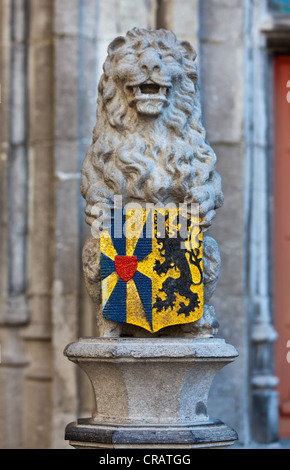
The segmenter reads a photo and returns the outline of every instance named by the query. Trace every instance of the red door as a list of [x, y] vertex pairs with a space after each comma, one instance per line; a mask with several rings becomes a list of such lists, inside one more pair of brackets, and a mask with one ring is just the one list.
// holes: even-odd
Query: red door
[[278, 339], [276, 343], [275, 360], [276, 374], [280, 381], [279, 387], [280, 403], [280, 437], [290, 438], [290, 365], [289, 361], [290, 341], [290, 56], [277, 56], [274, 60], [274, 102], [275, 106], [274, 147], [274, 259], [273, 265], [274, 273], [274, 317], [275, 327], [278, 334]]

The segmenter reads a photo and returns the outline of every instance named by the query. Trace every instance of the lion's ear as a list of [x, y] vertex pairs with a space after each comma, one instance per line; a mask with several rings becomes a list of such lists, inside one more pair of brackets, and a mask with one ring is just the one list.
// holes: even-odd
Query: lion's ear
[[120, 37], [115, 38], [109, 46], [108, 49], [108, 53], [112, 53], [117, 52], [115, 51], [121, 47], [126, 44], [126, 38], [122, 36], [118, 36]]
[[192, 60], [194, 61], [196, 59], [197, 55], [196, 51], [195, 50], [191, 44], [187, 41], [183, 41], [182, 40], [181, 45], [186, 51], [189, 55]]

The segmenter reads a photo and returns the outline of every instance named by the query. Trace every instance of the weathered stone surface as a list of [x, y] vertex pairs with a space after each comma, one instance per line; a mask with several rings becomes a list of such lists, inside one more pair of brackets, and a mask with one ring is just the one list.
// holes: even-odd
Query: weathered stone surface
[[[123, 205], [137, 200], [146, 203], [199, 203], [202, 230], [209, 229], [216, 210], [223, 202], [220, 179], [215, 170], [216, 156], [205, 140], [205, 132], [202, 126], [197, 85], [196, 53], [188, 42], [178, 42], [174, 34], [167, 31], [148, 31], [135, 28], [124, 37], [118, 37], [110, 45], [99, 87], [97, 124], [94, 130], [93, 143], [89, 150], [83, 166], [81, 190], [87, 204], [86, 211], [88, 225], [93, 225], [95, 220], [103, 222], [102, 203], [113, 207], [114, 195], [122, 196]], [[235, 432], [219, 428], [218, 435], [203, 426], [211, 426], [207, 409], [208, 395], [213, 378], [222, 367], [235, 359], [238, 352], [222, 340], [210, 339], [184, 339], [188, 336], [213, 337], [218, 327], [213, 307], [205, 306], [204, 317], [191, 328], [169, 329], [163, 332], [167, 339], [153, 337], [147, 333], [144, 338], [139, 329], [131, 325], [127, 330], [120, 328], [117, 322], [106, 320], [102, 314], [99, 240], [92, 236], [85, 244], [83, 251], [83, 268], [89, 294], [96, 305], [97, 325], [101, 338], [83, 339], [66, 347], [64, 354], [86, 372], [93, 387], [96, 407], [91, 420], [68, 426], [65, 437], [76, 447], [100, 447], [107, 445], [113, 448], [125, 445], [134, 448], [150, 444], [159, 448], [165, 445], [213, 447], [227, 446], [237, 438]], [[217, 242], [207, 236], [203, 242], [205, 298], [208, 302], [215, 290], [220, 270], [220, 256]], [[180, 179], [174, 179], [168, 170], [168, 155], [171, 151], [171, 163]], [[182, 165], [187, 144], [194, 154]], [[205, 178], [198, 172], [192, 172], [196, 164], [201, 168], [206, 164]], [[185, 188], [184, 181], [190, 176], [192, 183]], [[166, 54], [170, 49], [171, 60], [167, 63]], [[135, 51], [143, 45], [143, 49], [138, 57]], [[158, 145], [158, 160], [153, 158]], [[123, 335], [129, 335], [136, 338], [118, 338]], [[194, 430], [192, 426], [197, 423], [202, 425]], [[172, 144], [169, 150], [166, 146], [169, 139]]]
[[[96, 408], [91, 420], [90, 437], [87, 430], [81, 438], [82, 427], [70, 426], [67, 430], [67, 440], [83, 440], [87, 444], [93, 443], [102, 446], [105, 433], [101, 430], [107, 427], [109, 434], [112, 424], [118, 427], [110, 436], [107, 432], [108, 444], [126, 444], [133, 446], [152, 444], [162, 448], [162, 444], [181, 445], [203, 443], [204, 447], [211, 446], [213, 442], [222, 445], [222, 441], [234, 441], [237, 436], [232, 430], [226, 439], [221, 429], [214, 439], [212, 434], [206, 432], [206, 427], [211, 425], [207, 410], [207, 398], [212, 381], [219, 370], [236, 358], [238, 352], [222, 340], [216, 339], [205, 340], [177, 339], [83, 339], [67, 347], [64, 353], [69, 359], [79, 365], [88, 375], [92, 384], [96, 401]], [[192, 428], [197, 425], [196, 434]], [[127, 427], [126, 431], [119, 428]], [[174, 434], [171, 428], [176, 428]], [[79, 433], [79, 439], [75, 438]]]
[[[40, 351], [55, 334], [54, 342], [58, 347], [55, 363], [61, 363], [61, 373], [55, 374], [53, 387], [59, 400], [51, 406], [48, 418], [53, 420], [54, 429], [41, 434], [38, 445], [57, 448], [63, 446], [63, 431], [67, 422], [75, 420], [75, 409], [89, 411], [92, 402], [87, 377], [77, 384], [74, 374], [69, 371], [61, 350], [66, 342], [74, 340], [79, 328], [83, 335], [95, 334], [95, 316], [82, 282], [78, 284], [74, 301], [61, 294], [61, 287], [55, 287], [55, 327], [52, 323], [51, 287], [54, 277], [54, 262], [59, 276], [77, 269], [75, 257], [65, 254], [65, 244], [58, 243], [57, 259], [54, 255], [54, 232], [64, 234], [61, 216], [56, 227], [54, 209], [62, 204], [61, 214], [71, 209], [68, 199], [60, 201], [69, 185], [69, 194], [75, 196], [78, 190], [77, 172], [91, 140], [91, 131], [95, 118], [95, 94], [109, 42], [135, 25], [156, 28], [156, 2], [128, 0], [89, 0], [75, 1], [30, 0], [30, 5], [28, 70], [27, 71], [29, 116], [22, 111], [23, 100], [19, 100], [17, 119], [24, 115], [29, 127], [29, 205], [27, 291], [18, 299], [9, 298], [9, 207], [10, 127], [16, 114], [11, 115], [11, 83], [23, 91], [21, 69], [17, 69], [17, 78], [13, 78], [11, 28], [14, 20], [14, 42], [23, 40], [24, 1], [1, 0], [0, 5], [1, 116], [0, 137], [1, 142], [0, 169], [0, 270], [0, 311], [2, 355], [9, 356], [10, 363], [0, 365], [1, 378], [0, 421], [1, 447], [18, 446], [36, 440], [31, 431], [41, 425], [35, 412], [27, 425], [21, 426], [23, 402], [29, 413], [35, 394], [22, 393], [21, 380], [8, 382], [9, 373], [16, 374], [20, 355], [27, 365], [21, 337], [27, 336], [25, 343], [30, 352], [29, 340], [37, 342]], [[248, 426], [249, 392], [245, 384], [249, 382], [248, 348], [251, 313], [245, 308], [243, 286], [249, 286], [251, 294], [250, 304], [258, 298], [259, 305], [266, 305], [269, 299], [264, 297], [265, 277], [260, 275], [267, 251], [259, 241], [259, 233], [265, 234], [265, 219], [260, 223], [268, 196], [263, 180], [268, 171], [264, 166], [267, 153], [265, 138], [270, 135], [265, 131], [270, 115], [265, 108], [265, 78], [270, 70], [264, 38], [259, 34], [259, 26], [264, 14], [264, 0], [245, 5], [239, 0], [204, 0], [200, 2], [175, 0], [162, 2], [167, 5], [174, 4], [167, 28], [175, 31], [180, 39], [190, 40], [200, 52], [198, 33], [202, 43], [213, 50], [202, 59], [203, 53], [199, 57], [204, 113], [208, 136], [218, 157], [217, 170], [223, 177], [224, 209], [218, 213], [211, 234], [219, 242], [222, 258], [222, 269], [217, 292], [212, 300], [221, 324], [220, 334], [237, 347], [240, 354], [237, 364], [228, 366], [217, 377], [210, 396], [211, 415], [219, 417], [237, 429], [242, 442], [250, 438]], [[206, 96], [209, 88], [211, 98], [214, 94], [226, 97], [221, 104], [223, 110], [229, 102], [241, 116], [234, 120], [221, 118], [216, 104]], [[80, 221], [77, 234], [75, 220], [67, 217], [66, 222], [73, 225], [74, 239], [69, 247], [77, 254], [76, 244], [82, 246], [90, 234]], [[63, 46], [55, 67], [53, 39], [74, 39], [79, 46], [73, 46], [74, 57], [70, 59], [71, 48]], [[56, 80], [65, 82], [68, 78], [67, 94], [71, 93], [71, 103], [58, 92], [58, 100], [53, 100], [52, 93]], [[265, 28], [275, 41], [279, 40], [279, 25], [269, 23]], [[245, 246], [252, 250], [250, 278], [245, 270]], [[28, 321], [26, 296], [30, 297], [30, 315], [31, 329], [15, 326]], [[57, 143], [53, 134], [54, 113], [64, 133], [59, 133]], [[59, 177], [68, 179], [54, 197], [54, 177], [59, 182]], [[37, 390], [45, 398], [38, 398], [48, 408], [49, 396], [44, 387]], [[248, 116], [245, 135], [237, 130], [237, 119], [243, 127], [245, 112]], [[79, 198], [79, 215], [76, 210], [73, 217], [82, 220], [83, 202]], [[66, 283], [70, 290], [76, 283], [71, 273]], [[243, 37], [244, 20], [252, 24], [253, 36], [246, 27]], [[253, 200], [257, 217], [248, 219]], [[58, 391], [65, 383], [73, 383], [63, 394]], [[255, 222], [251, 230], [254, 239], [247, 238], [249, 223]], [[13, 64], [21, 65], [19, 48]], [[74, 135], [65, 126], [65, 122], [77, 129]], [[38, 348], [32, 348], [33, 354], [29, 359], [34, 363]], [[214, 51], [215, 45], [226, 50], [224, 54]], [[67, 63], [71, 60], [78, 71], [73, 71]], [[78, 122], [75, 127], [71, 116], [73, 111]], [[66, 270], [60, 268], [64, 254]], [[58, 32], [52, 32], [54, 20]], [[59, 317], [64, 305], [67, 311]], [[240, 62], [245, 51], [245, 63]], [[224, 146], [223, 139], [231, 135]], [[238, 60], [235, 47], [240, 49]], [[227, 91], [223, 91], [223, 77]], [[246, 101], [242, 98], [245, 87]], [[50, 432], [55, 439], [47, 438]], [[121, 16], [119, 5], [123, 3]], [[54, 164], [58, 174], [53, 173]], [[68, 395], [70, 407], [65, 400]], [[68, 321], [68, 328], [62, 326]], [[24, 128], [20, 122], [19, 130]]]
[[[244, 43], [248, 38], [244, 36], [244, 16], [245, 10], [242, 3], [237, 0], [206, 0], [200, 2], [201, 10], [200, 22], [201, 46], [200, 56], [201, 90], [203, 115], [208, 137], [217, 155], [217, 170], [222, 176], [225, 199], [223, 210], [218, 213], [209, 234], [216, 239], [220, 247], [222, 263], [218, 287], [212, 299], [220, 325], [219, 335], [236, 346], [239, 352], [237, 363], [226, 368], [216, 378], [209, 397], [209, 406], [212, 414], [219, 417], [237, 430], [241, 441], [245, 441], [249, 438], [248, 397], [245, 387], [248, 375], [248, 322], [249, 316], [245, 311], [247, 302], [245, 297], [247, 262], [245, 258], [245, 232], [249, 229], [245, 215], [245, 193], [244, 131], [244, 103], [246, 82], [244, 73], [240, 73], [245, 64]], [[223, 19], [230, 17], [230, 22]], [[218, 22], [217, 17], [223, 18]], [[226, 23], [227, 27], [222, 28]]]
[[[108, 54], [99, 86], [98, 110], [97, 123], [94, 131], [93, 142], [88, 152], [83, 166], [81, 192], [87, 203], [86, 209], [87, 221], [90, 226], [103, 217], [99, 215], [103, 203], [113, 207], [114, 196], [121, 196], [123, 205], [138, 201], [144, 205], [149, 203], [165, 205], [169, 203], [180, 204], [199, 204], [201, 226], [203, 231], [210, 227], [216, 211], [223, 203], [220, 178], [215, 170], [216, 156], [205, 140], [205, 131], [202, 125], [197, 81], [196, 54], [192, 46], [186, 41], [179, 41], [172, 32], [163, 30], [151, 31], [134, 28], [124, 37], [117, 38], [109, 45]], [[208, 237], [203, 244], [206, 273], [204, 279], [207, 302], [215, 289], [220, 270], [220, 257], [217, 244]], [[88, 258], [83, 255], [84, 270], [92, 299], [96, 301], [98, 294], [93, 292], [100, 267], [87, 250]], [[131, 51], [133, 47], [143, 51], [141, 55], [135, 53], [128, 56], [123, 54]], [[169, 166], [167, 156], [171, 155]], [[110, 328], [103, 333], [110, 334]]]
[[54, 21], [54, 30], [56, 34], [61, 35], [73, 36], [77, 36], [79, 32], [79, 0], [59, 0], [55, 2]]
[[[207, 102], [210, 106], [204, 103], [203, 110], [204, 121], [210, 141], [214, 143], [232, 142], [237, 143], [242, 141], [243, 133], [243, 117], [242, 113], [243, 107], [243, 78], [240, 73], [243, 66], [243, 48], [227, 43], [228, 44], [202, 43], [201, 56], [203, 63], [204, 70], [202, 74], [202, 92], [203, 100]], [[217, 64], [223, 64], [223, 72], [222, 74]]]
[[142, 449], [146, 448], [157, 449], [195, 449], [216, 449], [227, 448], [235, 442], [237, 438], [236, 432], [220, 421], [214, 420], [207, 423], [188, 426], [151, 426], [147, 428], [134, 426], [134, 431], [125, 426], [100, 426], [95, 424], [89, 420], [79, 420], [78, 423], [73, 423], [67, 426], [66, 431], [66, 438], [70, 441], [71, 445], [77, 449], [94, 449], [98, 448], [121, 449]]
[[[50, 415], [50, 408], [47, 403], [50, 403], [52, 391], [52, 385], [50, 381], [46, 380], [35, 380], [35, 378], [31, 380], [26, 380], [24, 394], [24, 400], [25, 406], [23, 411], [24, 417], [24, 424], [23, 433], [24, 437], [23, 444], [23, 449], [46, 449], [51, 446], [52, 438], [52, 431]], [[31, 430], [29, 434], [25, 430], [27, 426]], [[29, 406], [29, 403], [33, 403], [33, 406]]]
[[171, 21], [171, 27], [172, 29], [180, 39], [188, 40], [194, 44], [198, 46], [199, 24], [198, 20], [199, 8], [199, 4], [198, 0], [192, 0], [190, 3], [186, 0], [174, 0], [170, 3], [172, 3], [171, 12], [172, 16]]
[[[57, 72], [55, 83], [55, 92], [54, 96], [55, 108], [54, 135], [55, 139], [68, 140], [75, 140], [78, 133], [78, 117], [77, 113], [78, 109], [77, 93], [78, 79], [78, 42], [76, 38], [72, 37], [59, 37], [57, 36], [54, 43], [55, 47], [54, 51], [55, 55], [55, 65]], [[56, 105], [61, 103], [61, 107]], [[66, 51], [70, 51], [69, 55]]]
[[83, 338], [77, 343], [72, 343], [66, 347], [64, 353], [70, 360], [95, 358], [96, 359], [110, 359], [125, 358], [133, 360], [143, 360], [151, 358], [159, 358], [164, 357], [169, 361], [178, 358], [186, 362], [186, 358], [193, 360], [203, 357], [209, 360], [215, 357], [225, 361], [231, 360], [237, 356], [237, 352], [233, 346], [226, 344], [224, 339], [175, 339], [164, 338], [154, 339], [117, 339], [95, 338]]
[[[248, 364], [247, 363], [247, 346], [241, 332], [246, 331], [248, 327], [247, 319], [243, 315], [244, 304], [242, 296], [238, 295], [227, 295], [226, 304], [222, 291], [215, 294], [213, 301], [216, 311], [220, 313], [219, 319], [220, 323], [220, 328], [219, 333], [227, 342], [231, 341], [235, 346], [239, 352], [239, 356], [234, 364], [230, 364], [227, 368], [223, 369], [214, 381], [209, 397], [209, 409], [212, 416], [217, 416], [232, 427], [237, 430], [241, 440], [245, 439], [248, 434], [248, 422], [244, 419], [249, 405], [248, 397], [243, 390], [246, 382]], [[235, 328], [233, 329], [231, 324], [228, 320], [228, 308], [235, 320], [234, 323]]]
[[30, 92], [30, 112], [29, 116], [30, 124], [30, 139], [32, 142], [51, 141], [53, 133], [53, 91], [51, 86], [53, 78], [53, 46], [51, 38], [46, 38], [45, 42], [36, 42], [31, 44], [30, 61], [30, 72], [33, 79], [38, 85]]
[[33, 43], [39, 40], [47, 40], [52, 38], [51, 34], [53, 21], [53, 12], [54, 4], [49, 0], [43, 0], [40, 2], [37, 0], [30, 0], [30, 13], [32, 20], [30, 24], [30, 37]]
[[[50, 294], [51, 284], [51, 272], [48, 268], [50, 261], [50, 251], [52, 230], [51, 223], [51, 219], [53, 215], [52, 193], [52, 189], [49, 183], [53, 173], [53, 167], [51, 159], [53, 152], [53, 148], [52, 143], [36, 143], [30, 150], [30, 168], [38, 177], [31, 182], [31, 191], [34, 197], [31, 206], [31, 215], [30, 224], [31, 234], [29, 242], [29, 264], [30, 268], [29, 285], [29, 291], [31, 296], [39, 295], [41, 296]], [[37, 308], [37, 315], [40, 313]]]
[[[202, 26], [200, 29], [201, 40], [214, 43], [220, 42], [229, 43], [240, 43], [242, 40], [243, 31], [241, 27], [243, 23], [243, 11], [240, 2], [218, 2], [214, 0], [203, 0], [200, 6], [202, 13]], [[225, 29], [225, 23], [227, 26]]]

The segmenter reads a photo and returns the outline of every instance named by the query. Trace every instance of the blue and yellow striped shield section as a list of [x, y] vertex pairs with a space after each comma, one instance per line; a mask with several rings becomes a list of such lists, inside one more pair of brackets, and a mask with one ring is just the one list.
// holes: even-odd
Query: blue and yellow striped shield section
[[186, 227], [186, 236], [182, 235], [182, 217], [178, 209], [161, 209], [155, 210], [135, 209], [125, 211], [115, 211], [115, 217], [112, 222], [111, 231], [103, 231], [100, 239], [103, 313], [105, 318], [112, 321], [132, 324], [143, 328], [153, 333], [171, 325], [192, 323], [200, 319], [203, 314], [204, 298], [203, 291], [203, 237], [197, 220], [188, 216], [183, 217], [183, 231]]

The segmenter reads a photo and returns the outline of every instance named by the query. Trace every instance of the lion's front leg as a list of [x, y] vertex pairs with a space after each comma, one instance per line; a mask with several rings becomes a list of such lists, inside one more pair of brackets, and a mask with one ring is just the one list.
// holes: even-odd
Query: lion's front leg
[[207, 236], [208, 237], [204, 237], [203, 246], [203, 254], [204, 276], [204, 298], [206, 305], [210, 299], [213, 295], [216, 289], [221, 269], [221, 259], [219, 247], [217, 242], [211, 237]]
[[85, 211], [86, 217], [86, 221], [88, 225], [93, 226], [95, 230], [102, 230], [109, 227], [111, 223], [111, 211], [114, 207], [115, 201], [113, 193], [105, 186], [99, 182], [94, 184], [86, 194], [86, 206]]
[[215, 209], [216, 207], [215, 202], [215, 198], [213, 190], [210, 185], [205, 185], [193, 188], [185, 203], [187, 204], [189, 213], [191, 213], [192, 209], [191, 204], [194, 204], [194, 213], [198, 212], [200, 221], [200, 225], [205, 232], [212, 224], [212, 222], [216, 215]]

